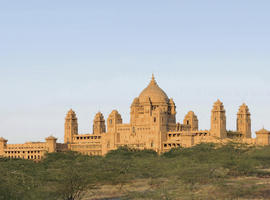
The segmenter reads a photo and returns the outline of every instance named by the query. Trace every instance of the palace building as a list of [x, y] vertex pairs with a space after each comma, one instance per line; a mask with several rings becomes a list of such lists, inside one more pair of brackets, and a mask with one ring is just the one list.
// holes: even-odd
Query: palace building
[[46, 138], [46, 142], [28, 142], [24, 144], [8, 144], [6, 139], [0, 137], [0, 156], [12, 158], [20, 158], [38, 160], [45, 156], [46, 153], [70, 150], [79, 152], [89, 155], [105, 155], [108, 151], [116, 149], [121, 146], [126, 146], [139, 149], [151, 149], [159, 153], [167, 151], [173, 148], [182, 147], [189, 147], [203, 142], [226, 143], [230, 141], [235, 141], [255, 145], [270, 145], [270, 131], [263, 129], [256, 133], [256, 138], [251, 138], [251, 121], [249, 109], [246, 104], [241, 105], [237, 114], [237, 120], [236, 122], [237, 130], [233, 131], [227, 131], [226, 126], [226, 112], [223, 103], [218, 99], [214, 104], [211, 113], [211, 126], [210, 130], [199, 130], [199, 122], [196, 114], [192, 111], [188, 112], [182, 123], [176, 121], [176, 106], [172, 98], [168, 98], [167, 94], [160, 88], [155, 80], [153, 75], [151, 80], [147, 87], [133, 101], [130, 108], [130, 122], [125, 124], [117, 110], [113, 110], [108, 117], [106, 121], [102, 113], [98, 112], [93, 121], [93, 134], [79, 134], [77, 117], [73, 109], [69, 110], [66, 116], [65, 121], [64, 143], [57, 143], [57, 139], [52, 136]]

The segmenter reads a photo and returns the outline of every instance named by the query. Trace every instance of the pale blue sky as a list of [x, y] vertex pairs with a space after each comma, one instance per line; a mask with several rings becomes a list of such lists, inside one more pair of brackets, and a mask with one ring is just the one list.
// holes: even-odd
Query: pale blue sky
[[270, 90], [269, 86], [270, 60], [270, 1], [231, 0], [221, 1], [207, 0], [165, 1], [153, 0], [119, 1], [115, 0], [101, 1], [71, 1], [67, 0], [57, 1], [21, 1], [0, 1], [0, 89], [1, 93], [0, 108], [0, 135], [6, 138], [12, 143], [40, 140], [51, 134], [63, 141], [65, 113], [72, 107], [76, 111], [79, 122], [79, 132], [84, 133], [92, 132], [92, 121], [96, 112], [102, 111], [106, 118], [112, 109], [118, 109], [125, 123], [129, 123], [129, 108], [132, 101], [147, 85], [153, 72], [159, 84], [169, 96], [174, 98], [177, 108], [177, 120], [182, 121], [188, 110], [194, 110], [199, 119], [201, 129], [210, 129], [210, 112], [214, 101], [219, 97], [223, 102], [227, 112], [227, 129], [235, 129], [236, 114], [239, 106], [245, 101], [249, 106], [252, 116], [252, 132], [263, 127], [270, 129]]

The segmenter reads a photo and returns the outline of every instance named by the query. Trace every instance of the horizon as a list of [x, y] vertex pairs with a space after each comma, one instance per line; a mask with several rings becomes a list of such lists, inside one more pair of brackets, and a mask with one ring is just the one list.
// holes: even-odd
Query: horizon
[[252, 137], [256, 131], [262, 128], [270, 129], [270, 95], [269, 82], [270, 51], [269, 2], [238, 1], [215, 2], [208, 0], [203, 2], [197, 1], [177, 1], [165, 2], [161, 1], [135, 2], [116, 1], [94, 2], [82, 1], [78, 3], [70, 1], [58, 1], [53, 3], [28, 1], [12, 3], [4, 2], [0, 3], [0, 79], [1, 98], [0, 111], [0, 135], [12, 143], [23, 143], [27, 141], [44, 141], [45, 137], [52, 135], [58, 138], [58, 142], [63, 142], [64, 134], [64, 118], [71, 107], [78, 117], [79, 133], [92, 133], [92, 127], [95, 114], [100, 111], [106, 119], [112, 110], [117, 109], [123, 118], [123, 123], [129, 123], [130, 104], [148, 84], [153, 72], [160, 88], [176, 102], [177, 122], [182, 122], [188, 111], [193, 110], [199, 119], [199, 129], [210, 129], [210, 119], [213, 103], [219, 98], [225, 106], [227, 121], [227, 130], [236, 130], [236, 115], [241, 104], [246, 102], [251, 113], [252, 127]]

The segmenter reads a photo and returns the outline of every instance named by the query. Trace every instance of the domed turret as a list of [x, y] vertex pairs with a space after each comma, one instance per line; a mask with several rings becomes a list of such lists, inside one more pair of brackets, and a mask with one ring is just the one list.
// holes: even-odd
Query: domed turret
[[248, 107], [244, 102], [240, 107], [238, 113], [239, 114], [249, 114], [250, 116], [249, 108]]
[[72, 109], [70, 109], [67, 114], [66, 117], [66, 119], [77, 119], [76, 114]]
[[158, 85], [155, 80], [154, 75], [152, 75], [152, 79], [147, 87], [140, 93], [139, 98], [139, 102], [142, 103], [148, 103], [149, 101], [149, 99], [152, 104], [166, 103], [166, 105], [169, 101], [169, 99], [167, 95]]
[[55, 138], [55, 137], [51, 135], [52, 136], [50, 136], [46, 138], [44, 139], [46, 139], [47, 149], [49, 153], [56, 152], [56, 142], [57, 138]]
[[222, 139], [227, 137], [226, 122], [226, 112], [223, 104], [219, 99], [214, 103], [211, 116], [211, 129], [210, 131], [212, 135]]
[[212, 111], [223, 111], [224, 110], [224, 106], [222, 102], [218, 99], [214, 104], [213, 107]]
[[75, 112], [71, 109], [70, 109], [67, 114], [65, 120], [65, 131], [64, 142], [67, 143], [72, 143], [73, 141], [73, 136], [78, 134], [78, 127], [77, 118]]
[[1, 137], [0, 138], [0, 142], [7, 142], [7, 140], [5, 138]]
[[102, 113], [100, 112], [99, 112], [95, 115], [95, 119], [93, 120], [98, 121], [103, 121], [104, 119], [104, 117]]
[[105, 120], [103, 114], [100, 112], [98, 112], [95, 116], [94, 122], [93, 125], [93, 132], [94, 134], [98, 134], [105, 133], [106, 131]]
[[137, 106], [139, 103], [139, 98], [135, 97], [137, 98], [134, 98], [134, 99], [131, 106]]
[[186, 115], [184, 120], [184, 124], [190, 126], [191, 130], [193, 131], [197, 131], [198, 129], [198, 119], [194, 112], [193, 111], [189, 111], [187, 115]]
[[107, 120], [107, 124], [108, 132], [115, 132], [116, 130], [117, 123], [118, 124], [122, 124], [122, 118], [118, 111], [117, 110], [113, 110], [110, 114]]
[[4, 149], [6, 148], [7, 144], [7, 140], [2, 137], [0, 137], [0, 156], [4, 154]]
[[249, 138], [251, 138], [251, 121], [250, 114], [248, 106], [245, 103], [241, 105], [237, 114], [237, 132], [238, 132], [242, 133], [244, 137]]
[[176, 107], [174, 102], [172, 98], [171, 98], [169, 102], [170, 109], [169, 110], [172, 115], [175, 115], [176, 113]]

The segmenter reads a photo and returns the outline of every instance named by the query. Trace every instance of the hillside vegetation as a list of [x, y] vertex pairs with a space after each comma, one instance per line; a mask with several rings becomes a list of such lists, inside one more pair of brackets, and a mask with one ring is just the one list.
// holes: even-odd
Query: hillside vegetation
[[161, 155], [149, 150], [136, 150], [122, 147], [117, 150], [109, 152], [105, 157], [95, 156], [87, 156], [74, 152], [53, 153], [47, 155], [45, 159], [37, 163], [28, 160], [0, 158], [0, 200], [73, 200], [86, 199], [84, 200], [118, 197], [118, 199], [173, 199], [270, 199], [270, 151], [270, 147], [252, 147], [244, 145], [232, 143], [226, 145], [220, 146], [208, 143], [195, 146], [191, 148], [177, 148]]

